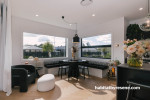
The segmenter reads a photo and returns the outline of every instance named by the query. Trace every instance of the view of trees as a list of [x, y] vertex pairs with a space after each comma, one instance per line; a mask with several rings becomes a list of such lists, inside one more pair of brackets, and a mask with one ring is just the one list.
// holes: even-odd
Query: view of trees
[[23, 32], [23, 57], [26, 59], [30, 58], [28, 57], [30, 56], [42, 58], [58, 57], [65, 57], [66, 55], [66, 48], [67, 38], [62, 37], [58, 37], [46, 35], [37, 34], [31, 33]]
[[53, 52], [54, 51], [54, 47], [51, 43], [47, 42], [43, 44], [42, 47], [44, 52]]

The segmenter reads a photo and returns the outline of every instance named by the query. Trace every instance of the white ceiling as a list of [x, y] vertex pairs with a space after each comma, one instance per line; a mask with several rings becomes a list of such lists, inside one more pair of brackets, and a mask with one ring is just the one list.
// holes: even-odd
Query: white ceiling
[[[101, 23], [102, 23], [125, 16], [128, 20], [131, 20], [141, 18], [147, 15], [147, 0], [93, 0], [93, 3], [89, 6], [85, 7], [80, 5], [80, 1], [82, 0], [12, 0], [12, 15], [15, 16], [40, 22], [58, 26], [72, 29], [75, 27], [71, 26], [67, 25], [69, 24], [64, 23], [62, 19], [61, 20], [61, 16], [65, 16], [65, 19], [70, 22], [74, 22], [78, 23], [78, 30], [80, 30], [88, 28], [93, 27]], [[140, 6], [141, 7], [143, 7], [143, 11], [139, 11]], [[92, 17], [92, 15], [94, 12], [96, 16], [94, 17]], [[34, 15], [38, 14], [39, 16], [37, 17]]]

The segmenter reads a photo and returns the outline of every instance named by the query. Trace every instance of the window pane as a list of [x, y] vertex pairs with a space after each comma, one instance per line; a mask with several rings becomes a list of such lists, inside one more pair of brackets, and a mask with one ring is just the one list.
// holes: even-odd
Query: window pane
[[55, 44], [54, 42], [55, 49], [54, 53], [55, 51], [55, 57], [65, 57], [66, 53], [66, 39], [61, 37], [55, 37]]
[[81, 56], [84, 57], [99, 58], [110, 59], [111, 57], [111, 34], [108, 34], [104, 35], [96, 36], [85, 38], [82, 39], [82, 47], [81, 45], [82, 51], [81, 50], [82, 54]]
[[23, 35], [23, 52], [24, 58], [29, 58], [30, 56], [42, 58], [58, 57], [65, 57], [66, 55], [66, 38], [60, 37], [51, 36], [45, 35], [41, 35], [37, 34], [29, 33], [24, 32]]
[[84, 38], [82, 40], [82, 46], [90, 46], [103, 45], [111, 45], [111, 34], [108, 34], [104, 35], [96, 36]]
[[111, 47], [101, 47], [99, 48], [82, 48], [82, 57], [87, 57], [98, 58], [102, 58], [106, 59], [111, 58]]

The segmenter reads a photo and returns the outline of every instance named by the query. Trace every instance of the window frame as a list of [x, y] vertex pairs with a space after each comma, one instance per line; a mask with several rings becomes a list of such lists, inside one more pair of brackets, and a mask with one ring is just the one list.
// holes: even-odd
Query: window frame
[[[83, 48], [99, 48], [99, 47], [112, 47], [112, 43], [110, 45], [82, 46], [82, 40], [83, 38], [81, 38], [81, 57], [84, 57], [82, 52]], [[96, 59], [111, 59], [112, 58], [112, 54], [111, 54], [111, 57], [110, 58], [96, 58]], [[85, 58], [94, 58], [94, 57], [85, 57]], [[111, 50], [111, 53], [112, 53], [112, 48], [110, 50]], [[111, 40], [112, 40], [112, 36], [111, 36]], [[91, 37], [94, 37], [94, 36], [91, 36]], [[112, 35], [112, 34], [111, 34]], [[86, 38], [86, 37], [85, 38]]]
[[[54, 36], [55, 35], [43, 34], [33, 33], [27, 32], [23, 32], [22, 36], [23, 41], [24, 39], [24, 35], [23, 34], [26, 33], [35, 34], [40, 35], [53, 36], [55, 38], [56, 37], [65, 38], [65, 47], [64, 45], [65, 49], [64, 56], [62, 57], [63, 56], [57, 57], [44, 57], [46, 58], [42, 57], [38, 57], [41, 59], [46, 59], [59, 58], [67, 58], [68, 56], [68, 38], [66, 37]], [[24, 58], [24, 48], [23, 50], [24, 45], [22, 41], [23, 46], [21, 51], [22, 53], [22, 57], [24, 60], [27, 59], [29, 58]], [[54, 40], [54, 42], [55, 42], [55, 41]], [[55, 46], [54, 45], [54, 47], [55, 47]]]

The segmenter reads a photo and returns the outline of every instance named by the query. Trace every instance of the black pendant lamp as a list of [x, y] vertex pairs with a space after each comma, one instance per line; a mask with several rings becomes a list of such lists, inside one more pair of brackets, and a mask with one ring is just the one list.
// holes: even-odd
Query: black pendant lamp
[[73, 38], [73, 43], [79, 43], [80, 41], [80, 40], [77, 34], [75, 34], [75, 36]]

